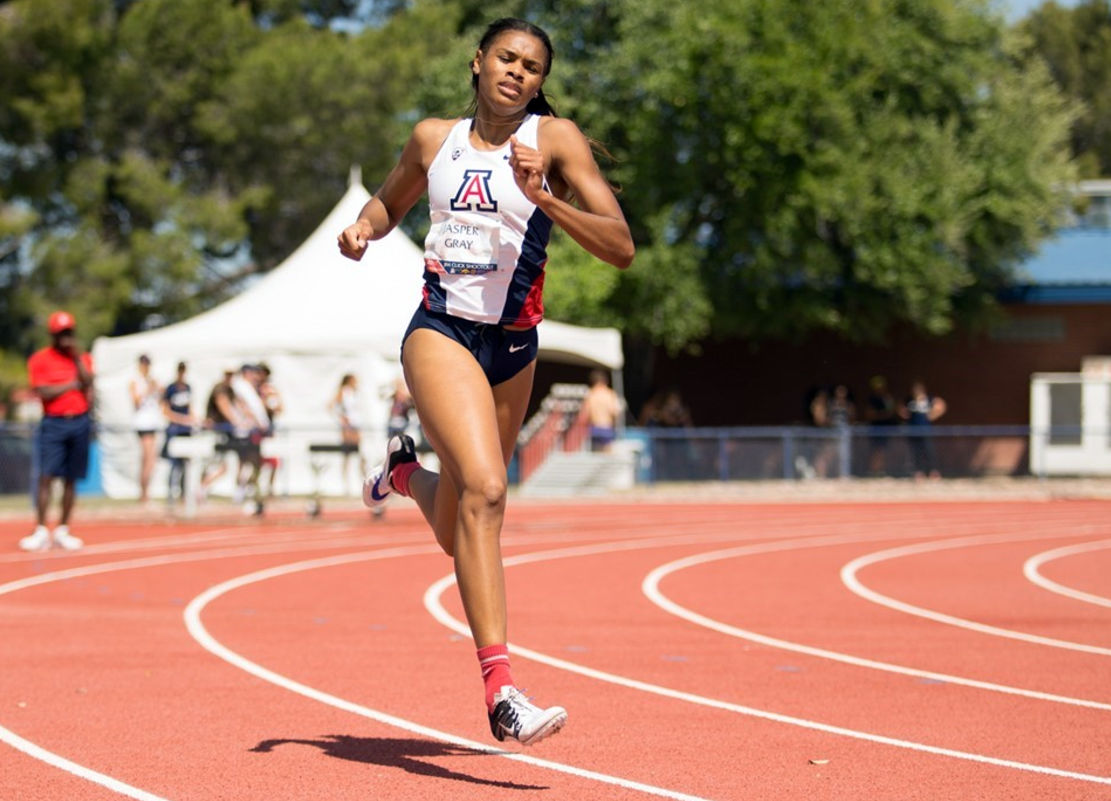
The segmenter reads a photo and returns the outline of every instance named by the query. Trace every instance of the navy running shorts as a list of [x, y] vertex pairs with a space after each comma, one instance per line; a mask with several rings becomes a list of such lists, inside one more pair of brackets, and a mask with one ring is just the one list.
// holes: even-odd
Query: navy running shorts
[[404, 349], [404, 342], [413, 331], [424, 328], [436, 331], [459, 343], [472, 354], [484, 372], [490, 385], [494, 386], [512, 378], [536, 359], [538, 352], [538, 335], [535, 327], [523, 330], [511, 330], [497, 324], [485, 324], [463, 319], [452, 315], [426, 310], [422, 304], [414, 314], [402, 342], [402, 353]]
[[589, 430], [592, 448], [594, 450], [602, 450], [614, 442], [616, 438], [616, 430], [612, 427], [607, 427], [591, 426]]
[[39, 458], [39, 474], [42, 476], [72, 480], [82, 479], [86, 476], [91, 432], [91, 422], [88, 414], [71, 416], [46, 416], [41, 421], [38, 436]]

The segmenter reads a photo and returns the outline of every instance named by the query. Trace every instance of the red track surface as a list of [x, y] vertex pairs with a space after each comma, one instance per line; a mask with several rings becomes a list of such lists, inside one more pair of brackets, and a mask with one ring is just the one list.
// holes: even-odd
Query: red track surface
[[345, 801], [349, 799], [845, 799], [860, 800], [1109, 799], [1111, 789], [1111, 502], [1095, 501], [787, 505], [717, 504], [538, 505], [514, 501], [504, 535], [515, 675], [541, 702], [565, 705], [571, 718], [559, 736], [507, 758], [488, 735], [473, 647], [460, 632], [462, 614], [450, 568], [412, 507], [396, 505], [382, 522], [339, 512], [316, 522], [290, 516], [255, 524], [233, 519], [192, 524], [86, 521], [74, 528], [89, 544], [80, 554], [23, 555], [14, 548], [27, 523], [0, 522], [0, 644], [0, 801], [78, 801], [127, 798], [174, 801]]

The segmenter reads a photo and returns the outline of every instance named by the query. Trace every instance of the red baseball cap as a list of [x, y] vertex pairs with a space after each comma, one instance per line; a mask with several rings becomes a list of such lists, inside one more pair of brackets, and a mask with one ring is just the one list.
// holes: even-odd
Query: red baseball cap
[[65, 330], [71, 330], [75, 328], [75, 318], [68, 311], [59, 310], [52, 313], [48, 320], [48, 329], [51, 334], [56, 334]]

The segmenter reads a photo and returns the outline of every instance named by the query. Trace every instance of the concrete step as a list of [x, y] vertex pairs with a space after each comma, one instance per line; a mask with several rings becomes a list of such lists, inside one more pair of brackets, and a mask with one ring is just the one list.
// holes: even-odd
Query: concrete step
[[604, 494], [617, 489], [626, 489], [634, 485], [635, 458], [630, 453], [598, 453], [586, 451], [564, 452], [557, 451], [550, 454], [544, 462], [520, 488], [521, 495], [537, 497]]

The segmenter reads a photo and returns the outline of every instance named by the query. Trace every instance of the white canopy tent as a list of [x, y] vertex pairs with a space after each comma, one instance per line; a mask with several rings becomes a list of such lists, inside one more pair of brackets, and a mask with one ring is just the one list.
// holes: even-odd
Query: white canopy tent
[[[373, 464], [383, 444], [391, 388], [399, 373], [400, 339], [421, 296], [423, 253], [399, 229], [370, 244], [361, 263], [342, 258], [335, 243], [339, 232], [354, 220], [370, 194], [355, 180], [345, 194], [316, 230], [284, 262], [243, 293], [213, 309], [179, 323], [134, 335], [98, 338], [93, 345], [103, 488], [110, 497], [138, 497], [138, 443], [131, 425], [132, 411], [128, 387], [140, 353], [151, 357], [153, 377], [163, 386], [172, 381], [177, 362], [187, 362], [195, 415], [202, 416], [209, 392], [224, 370], [245, 363], [266, 362], [285, 404], [275, 441], [285, 444], [278, 489], [295, 495], [313, 491], [321, 478], [323, 492], [333, 494], [351, 490], [334, 469], [315, 476], [307, 451], [308, 442], [339, 442], [338, 425], [328, 406], [344, 373], [354, 373], [359, 380], [365, 455]], [[620, 333], [614, 329], [588, 329], [545, 320], [539, 328], [540, 359], [620, 370], [623, 365]], [[155, 496], [165, 495], [167, 462], [161, 459], [150, 489]], [[227, 492], [230, 481], [215, 487]]]

